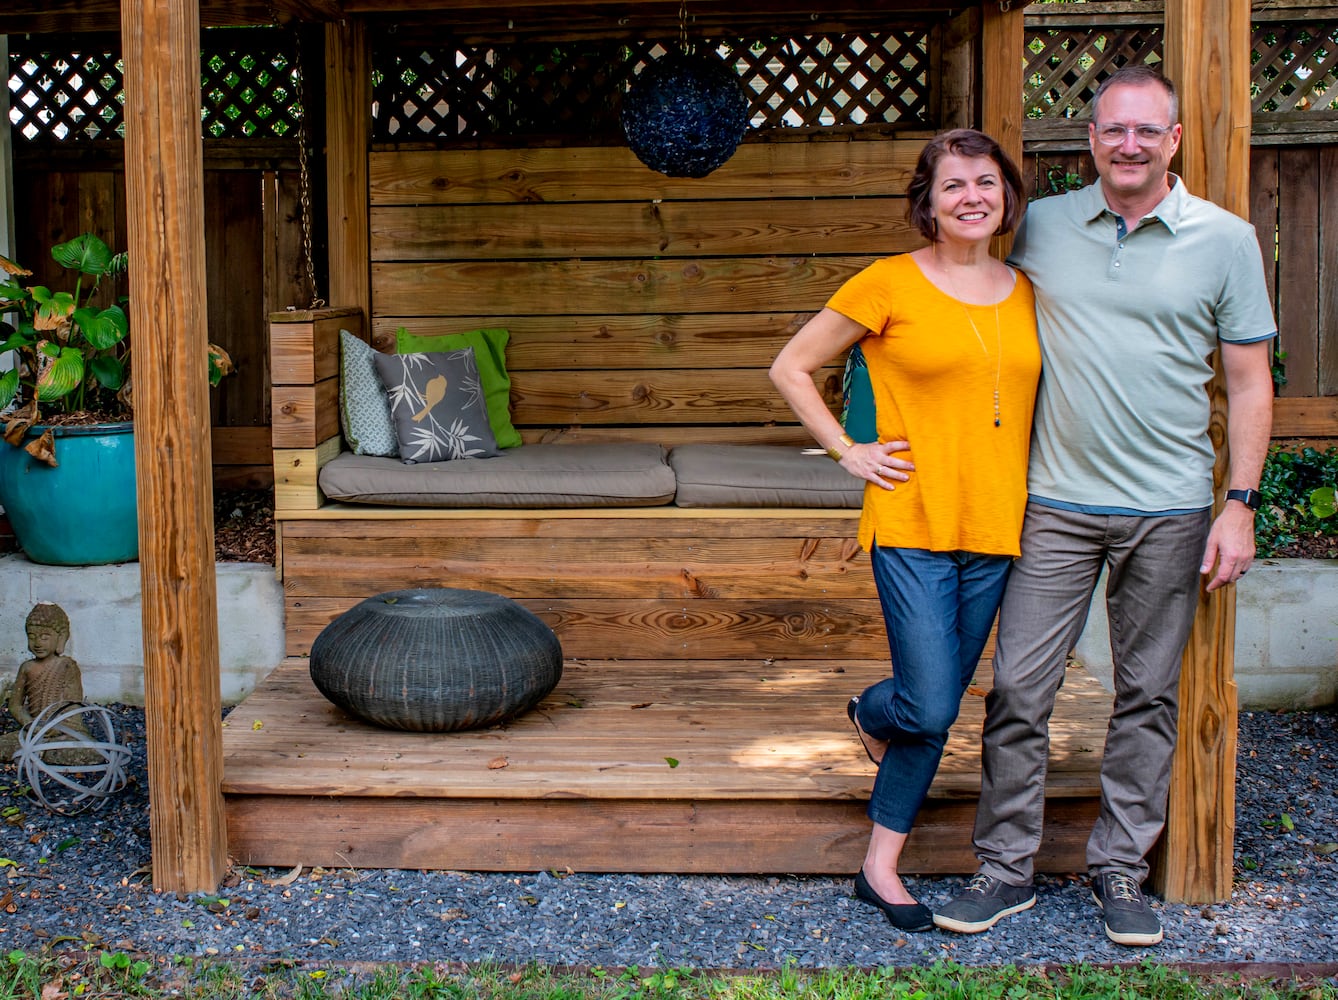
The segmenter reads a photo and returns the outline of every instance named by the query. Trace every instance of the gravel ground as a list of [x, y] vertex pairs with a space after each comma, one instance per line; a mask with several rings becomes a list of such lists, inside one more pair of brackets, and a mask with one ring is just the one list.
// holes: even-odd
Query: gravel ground
[[[824, 877], [707, 877], [564, 874], [493, 874], [391, 870], [233, 870], [218, 897], [154, 894], [149, 885], [150, 853], [142, 711], [114, 705], [120, 740], [133, 749], [130, 785], [99, 809], [71, 817], [56, 816], [22, 794], [13, 764], [0, 771], [0, 907], [0, 953], [43, 946], [321, 962], [481, 960], [579, 965], [732, 968], [772, 968], [790, 960], [805, 968], [927, 963], [945, 957], [968, 965], [1005, 963], [1128, 962], [1146, 955], [1173, 963], [1338, 963], [1338, 716], [1331, 712], [1243, 713], [1240, 720], [1235, 887], [1231, 902], [1214, 906], [1156, 905], [1167, 935], [1157, 949], [1126, 949], [1107, 942], [1084, 877], [1048, 877], [1038, 885], [1038, 906], [974, 937], [935, 932], [899, 936], [878, 913], [854, 900], [850, 880]], [[931, 906], [947, 900], [961, 884], [961, 878], [911, 879], [912, 889]]]

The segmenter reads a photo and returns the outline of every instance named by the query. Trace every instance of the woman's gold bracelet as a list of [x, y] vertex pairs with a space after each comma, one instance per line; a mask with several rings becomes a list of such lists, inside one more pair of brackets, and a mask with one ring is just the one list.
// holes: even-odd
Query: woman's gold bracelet
[[[839, 450], [834, 445], [826, 449], [826, 452], [832, 460], [839, 462], [845, 453]], [[838, 442], [845, 445], [847, 450], [857, 444], [848, 434], [842, 433]]]

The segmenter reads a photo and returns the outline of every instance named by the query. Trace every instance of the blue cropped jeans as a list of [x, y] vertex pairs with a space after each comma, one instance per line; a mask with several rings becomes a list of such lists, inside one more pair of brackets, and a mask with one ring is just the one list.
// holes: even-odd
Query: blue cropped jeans
[[902, 834], [909, 832], [937, 770], [950, 727], [957, 718], [962, 698], [972, 679], [1000, 604], [1012, 557], [873, 546], [870, 558], [886, 624], [893, 675], [863, 691], [857, 709], [858, 724], [872, 737], [890, 742], [880, 766], [867, 813], [875, 823]]

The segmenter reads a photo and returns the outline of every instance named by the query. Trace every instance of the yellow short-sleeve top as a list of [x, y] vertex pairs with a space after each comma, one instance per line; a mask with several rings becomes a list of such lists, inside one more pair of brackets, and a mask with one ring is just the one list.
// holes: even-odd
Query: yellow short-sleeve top
[[[1026, 468], [1035, 395], [1041, 367], [1032, 285], [1019, 271], [1011, 294], [996, 307], [967, 305], [933, 286], [909, 254], [879, 260], [849, 280], [830, 300], [827, 306], [869, 329], [860, 344], [867, 361], [876, 407], [876, 425], [880, 441], [908, 440], [915, 471], [892, 491], [866, 484], [859, 535], [862, 547], [881, 546], [1017, 556], [1026, 499]], [[999, 424], [995, 425], [996, 378]]]

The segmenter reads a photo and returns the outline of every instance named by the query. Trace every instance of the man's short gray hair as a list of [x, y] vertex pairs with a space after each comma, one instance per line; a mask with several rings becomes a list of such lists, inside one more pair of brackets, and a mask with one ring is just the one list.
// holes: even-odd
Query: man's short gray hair
[[1098, 111], [1100, 99], [1109, 88], [1119, 85], [1131, 85], [1135, 86], [1155, 84], [1164, 88], [1170, 100], [1170, 118], [1167, 125], [1175, 125], [1178, 120], [1178, 97], [1174, 84], [1155, 66], [1147, 64], [1128, 64], [1118, 69], [1101, 83], [1092, 98], [1090, 104], [1091, 117], [1093, 121], [1098, 121]]

